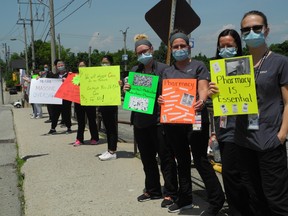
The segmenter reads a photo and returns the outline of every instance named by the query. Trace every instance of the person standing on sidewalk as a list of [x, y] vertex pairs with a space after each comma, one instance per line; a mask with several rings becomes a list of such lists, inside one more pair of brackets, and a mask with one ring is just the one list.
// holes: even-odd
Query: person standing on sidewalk
[[[248, 191], [244, 187], [239, 167], [239, 154], [234, 140], [236, 116], [222, 116], [218, 117], [214, 117], [214, 123], [216, 135], [217, 139], [219, 143], [221, 156], [222, 166], [222, 175], [225, 191], [226, 196], [229, 207], [229, 213], [233, 216], [240, 216], [253, 215], [248, 202], [249, 198]], [[215, 59], [228, 58], [242, 56], [242, 50], [241, 39], [239, 35], [236, 30], [232, 29], [225, 29], [219, 34], [217, 42], [217, 47], [216, 52]], [[211, 93], [210, 88], [216, 84], [211, 82], [209, 85], [209, 93]]]
[[[136, 199], [140, 202], [162, 198], [162, 194], [160, 180], [160, 176], [156, 157], [157, 153], [160, 159], [160, 165], [164, 180], [164, 189], [163, 193], [164, 197], [160, 207], [167, 207], [173, 204], [174, 199], [177, 195], [177, 174], [171, 174], [169, 165], [176, 167], [175, 159], [172, 164], [166, 163], [165, 159], [170, 152], [166, 149], [165, 136], [162, 125], [159, 122], [159, 108], [156, 102], [153, 113], [150, 115], [137, 112], [131, 112], [131, 123], [134, 127], [134, 137], [136, 142], [137, 142], [145, 175], [145, 192]], [[138, 57], [139, 65], [133, 67], [130, 71], [146, 74], [149, 74], [158, 76], [169, 66], [153, 59], [153, 47], [147, 36], [142, 34], [140, 34], [135, 36], [135, 51]], [[125, 92], [130, 90], [130, 84], [126, 83], [125, 82], [123, 90]], [[176, 172], [176, 168], [171, 170]], [[159, 80], [159, 84], [161, 84], [161, 80]], [[158, 93], [160, 87], [158, 85]]]
[[[85, 116], [87, 116], [89, 125], [89, 129], [91, 137], [90, 142], [91, 145], [96, 145], [99, 140], [99, 135], [97, 127], [96, 118], [96, 106], [82, 106], [81, 104], [75, 103], [74, 102], [77, 120], [77, 124], [78, 126], [76, 140], [73, 145], [75, 147], [79, 146], [84, 143], [85, 120]], [[84, 61], [80, 61], [82, 62], [79, 62], [78, 67], [86, 67], [86, 65]]]
[[[49, 74], [52, 74], [52, 71], [49, 70], [49, 68], [48, 64], [45, 64], [44, 67], [44, 71], [41, 72], [41, 78], [47, 78], [48, 75], [48, 77], [52, 75]], [[43, 123], [51, 123], [52, 121], [52, 115], [51, 104], [46, 104], [47, 109], [49, 117], [50, 118]]]
[[[100, 160], [103, 161], [117, 159], [117, 154], [116, 154], [118, 138], [118, 106], [100, 106], [98, 109], [101, 114], [103, 122], [105, 129], [107, 139], [108, 147], [107, 151], [103, 152], [99, 157]], [[113, 57], [109, 55], [106, 55], [102, 57], [101, 61], [101, 65], [104, 66], [109, 66], [113, 64]]]
[[[168, 208], [168, 211], [172, 213], [176, 213], [188, 208], [192, 208], [192, 200], [191, 164], [190, 145], [191, 145], [192, 152], [194, 163], [205, 185], [207, 193], [209, 205], [208, 209], [200, 214], [204, 216], [216, 215], [223, 205], [225, 198], [221, 185], [212, 166], [208, 160], [207, 155], [207, 151], [209, 136], [209, 121], [207, 107], [204, 105], [208, 95], [209, 72], [204, 63], [190, 58], [191, 48], [189, 45], [189, 39], [185, 33], [177, 29], [171, 34], [170, 43], [173, 58], [177, 61], [173, 65], [165, 70], [162, 75], [162, 79], [197, 79], [197, 100], [194, 104], [194, 107], [199, 116], [201, 114], [201, 131], [193, 131], [192, 125], [186, 124], [164, 124], [164, 129], [167, 136], [167, 143], [172, 151], [170, 155], [175, 155], [177, 162], [177, 166], [179, 186], [178, 197], [175, 203]], [[161, 104], [165, 103], [161, 95], [157, 101]], [[175, 160], [173, 156], [170, 161]]]
[[[62, 117], [64, 121], [67, 128], [66, 133], [70, 133], [72, 132], [71, 127], [71, 106], [72, 102], [67, 100], [64, 100], [63, 98], [61, 105], [57, 104], [50, 105], [52, 106], [52, 117], [51, 128], [48, 134], [55, 134], [58, 121], [59, 118], [61, 113], [62, 113]], [[46, 78], [59, 78], [63, 80], [68, 76], [68, 72], [66, 70], [64, 61], [58, 60], [56, 68], [56, 74], [52, 74], [48, 77]]]
[[[257, 98], [259, 113], [258, 115], [241, 115], [237, 116], [236, 122], [235, 141], [238, 147], [237, 151], [240, 156], [240, 162], [241, 168], [247, 175], [245, 185], [250, 193], [251, 197], [258, 197], [260, 200], [253, 199], [249, 200], [251, 205], [256, 206], [255, 210], [258, 215], [261, 209], [264, 215], [288, 215], [288, 176], [286, 146], [286, 137], [288, 132], [288, 60], [286, 56], [277, 54], [269, 50], [266, 41], [270, 30], [268, 26], [267, 16], [259, 11], [250, 11], [245, 13], [241, 21], [241, 32], [242, 38], [253, 58], [255, 77]], [[258, 120], [256, 124], [252, 124], [254, 117]]]

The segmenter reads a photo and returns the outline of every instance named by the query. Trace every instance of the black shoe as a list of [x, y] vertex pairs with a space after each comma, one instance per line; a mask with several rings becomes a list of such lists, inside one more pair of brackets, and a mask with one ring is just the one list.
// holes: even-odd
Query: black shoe
[[216, 216], [221, 209], [217, 208], [217, 209], [210, 206], [211, 207], [207, 207], [209, 208], [205, 210], [199, 215], [202, 216]]
[[176, 202], [174, 203], [169, 207], [168, 208], [168, 212], [171, 213], [177, 213], [181, 211], [182, 210], [193, 208], [193, 207], [192, 203], [188, 204], [179, 204]]
[[174, 202], [172, 198], [168, 196], [166, 197], [164, 197], [163, 201], [161, 203], [161, 207], [163, 208], [167, 208], [173, 204]]
[[52, 122], [49, 118], [49, 120], [44, 121], [44, 123], [51, 123]]
[[72, 133], [72, 131], [69, 127], [66, 132], [66, 134]]
[[145, 193], [141, 195], [136, 199], [140, 202], [143, 202], [151, 200], [163, 198], [162, 197], [161, 195], [150, 195], [147, 193]]
[[49, 129], [51, 130], [47, 133], [50, 134], [55, 134], [56, 132], [56, 130], [54, 129]]

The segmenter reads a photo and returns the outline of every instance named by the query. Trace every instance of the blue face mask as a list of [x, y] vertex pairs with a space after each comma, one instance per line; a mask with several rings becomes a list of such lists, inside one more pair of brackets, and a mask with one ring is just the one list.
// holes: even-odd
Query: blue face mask
[[237, 53], [237, 49], [234, 47], [224, 47], [226, 48], [221, 48], [219, 52], [219, 55], [223, 58], [229, 58], [234, 57]]
[[172, 55], [176, 61], [182, 61], [188, 58], [189, 54], [189, 53], [188, 49], [179, 49], [181, 50], [176, 50], [172, 52]]
[[255, 33], [252, 29], [249, 34], [242, 36], [243, 41], [247, 44], [248, 48], [249, 47], [255, 48], [260, 46], [264, 44], [265, 42], [265, 37], [263, 32], [257, 33]]
[[151, 62], [152, 58], [153, 60], [153, 55], [150, 53], [143, 53], [139, 55], [138, 54], [138, 58], [137, 60], [141, 63], [145, 65], [146, 65]]

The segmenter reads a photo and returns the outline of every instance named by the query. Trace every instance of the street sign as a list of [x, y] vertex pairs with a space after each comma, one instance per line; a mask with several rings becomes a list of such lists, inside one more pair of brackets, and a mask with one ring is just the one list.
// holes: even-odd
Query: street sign
[[[151, 27], [165, 44], [168, 46], [170, 29], [171, 15], [173, 16], [173, 13], [171, 13], [172, 3], [173, 0], [162, 0], [158, 3], [145, 14], [145, 18], [148, 23]], [[175, 12], [174, 17], [174, 29], [180, 29], [184, 31], [188, 35], [199, 26], [201, 22], [200, 18], [187, 2], [186, 0], [177, 0]]]

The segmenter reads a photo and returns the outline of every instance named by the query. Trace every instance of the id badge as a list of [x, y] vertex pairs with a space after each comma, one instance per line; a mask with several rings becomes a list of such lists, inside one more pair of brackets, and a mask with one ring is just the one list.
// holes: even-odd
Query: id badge
[[201, 131], [202, 123], [201, 112], [197, 113], [196, 112], [195, 119], [195, 123], [193, 125], [193, 131]]
[[259, 115], [257, 114], [249, 114], [248, 117], [248, 130], [259, 130]]
[[227, 126], [227, 116], [220, 116], [220, 120], [219, 125], [220, 128], [226, 128]]

